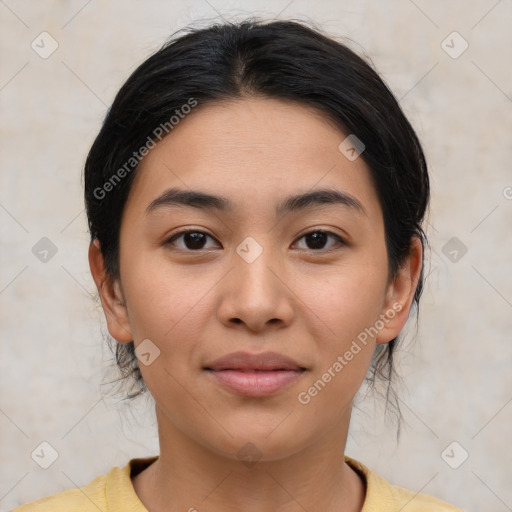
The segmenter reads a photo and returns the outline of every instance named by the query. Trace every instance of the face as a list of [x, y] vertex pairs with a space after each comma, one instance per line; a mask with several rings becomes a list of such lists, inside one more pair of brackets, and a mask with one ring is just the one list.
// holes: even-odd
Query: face
[[[315, 444], [326, 433], [347, 428], [351, 403], [366, 374], [376, 343], [387, 342], [398, 334], [406, 319], [416, 282], [417, 268], [404, 267], [403, 277], [389, 276], [383, 217], [369, 170], [362, 158], [350, 159], [337, 148], [347, 136], [313, 109], [273, 99], [246, 99], [200, 106], [148, 153], [139, 167], [123, 214], [120, 238], [120, 279], [113, 284], [112, 291], [124, 304], [108, 299], [105, 291], [102, 297], [110, 332], [119, 342], [134, 341], [140, 356], [139, 365], [148, 388], [156, 402], [160, 431], [179, 435], [218, 454], [234, 459], [248, 442], [256, 446], [264, 460], [284, 458]], [[192, 191], [216, 197], [189, 199], [176, 193]]]

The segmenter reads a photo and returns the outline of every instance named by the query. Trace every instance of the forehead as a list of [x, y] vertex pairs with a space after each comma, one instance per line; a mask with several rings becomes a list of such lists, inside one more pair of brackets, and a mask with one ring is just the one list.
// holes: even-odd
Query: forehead
[[275, 206], [291, 194], [319, 188], [337, 189], [354, 197], [371, 213], [379, 205], [368, 167], [361, 157], [350, 161], [338, 147], [350, 135], [343, 132], [322, 112], [301, 104], [274, 99], [252, 98], [211, 103], [197, 107], [176, 125], [171, 133], [155, 146], [142, 161], [133, 184], [129, 200], [145, 208], [159, 195], [169, 188], [200, 189], [216, 195], [230, 198], [235, 208], [257, 205], [261, 211]]

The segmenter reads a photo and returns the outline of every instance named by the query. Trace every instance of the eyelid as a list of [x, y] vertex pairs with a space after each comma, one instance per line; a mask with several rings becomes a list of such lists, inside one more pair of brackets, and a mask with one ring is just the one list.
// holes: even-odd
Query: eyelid
[[[318, 254], [323, 254], [332, 252], [342, 247], [350, 246], [345, 237], [338, 234], [325, 228], [317, 227], [313, 227], [298, 236], [293, 243], [293, 245], [306, 236], [313, 233], [323, 233], [329, 236], [335, 237], [338, 241], [337, 244], [330, 248], [326, 249], [298, 249], [300, 250]], [[173, 233], [164, 239], [163, 244], [164, 246], [168, 245], [172, 245], [171, 242], [183, 235], [190, 233], [200, 233], [208, 236], [220, 244], [213, 235], [204, 230], [204, 228], [187, 228], [183, 230]], [[209, 250], [207, 249], [203, 249], [193, 250], [177, 248], [177, 250], [188, 253], [198, 253]]]
[[[219, 244], [220, 244], [213, 235], [206, 231], [202, 228], [187, 228], [180, 231], [177, 231], [168, 236], [166, 236], [162, 243], [164, 246], [171, 245], [171, 241], [189, 233], [200, 233], [206, 235], [214, 240]], [[190, 252], [190, 253], [194, 252], [198, 253], [202, 250], [195, 250], [197, 251], [189, 250], [184, 250], [177, 248], [185, 252]]]
[[322, 233], [336, 238], [339, 241], [334, 246], [327, 249], [300, 249], [308, 252], [316, 254], [324, 254], [332, 252], [337, 250], [341, 247], [350, 245], [345, 238], [337, 233], [325, 228], [317, 227], [308, 228], [308, 230], [297, 237], [294, 245], [300, 240], [306, 236], [312, 233]]

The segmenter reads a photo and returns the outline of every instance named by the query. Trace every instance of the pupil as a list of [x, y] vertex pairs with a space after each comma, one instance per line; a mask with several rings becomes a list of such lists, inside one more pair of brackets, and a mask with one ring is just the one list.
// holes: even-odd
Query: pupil
[[315, 249], [321, 248], [325, 245], [326, 241], [327, 235], [328, 234], [320, 232], [316, 232], [307, 236], [313, 240], [313, 246], [315, 247], [309, 247]]
[[201, 233], [189, 233], [185, 234], [185, 243], [188, 248], [198, 249], [202, 248], [202, 246], [204, 243], [204, 235]]
[[[187, 248], [194, 249], [201, 249], [204, 244], [204, 234], [196, 232], [184, 234], [185, 240], [185, 244]], [[309, 248], [314, 249], [321, 249], [325, 245], [327, 238], [327, 234], [322, 232], [315, 232], [306, 236], [308, 241], [313, 243], [308, 243]]]

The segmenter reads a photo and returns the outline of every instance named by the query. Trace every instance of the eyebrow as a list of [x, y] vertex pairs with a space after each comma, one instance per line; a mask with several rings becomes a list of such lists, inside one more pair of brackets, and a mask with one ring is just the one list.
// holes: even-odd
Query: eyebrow
[[[324, 205], [339, 205], [353, 210], [361, 214], [368, 215], [362, 204], [354, 197], [344, 192], [334, 189], [326, 188], [290, 196], [277, 205], [275, 210], [276, 216], [279, 216], [317, 206]], [[151, 202], [146, 209], [146, 214], [149, 214], [158, 209], [163, 207], [176, 206], [184, 206], [228, 212], [233, 211], [235, 207], [234, 203], [226, 197], [209, 194], [198, 190], [184, 190], [176, 188], [170, 188], [163, 193]]]

